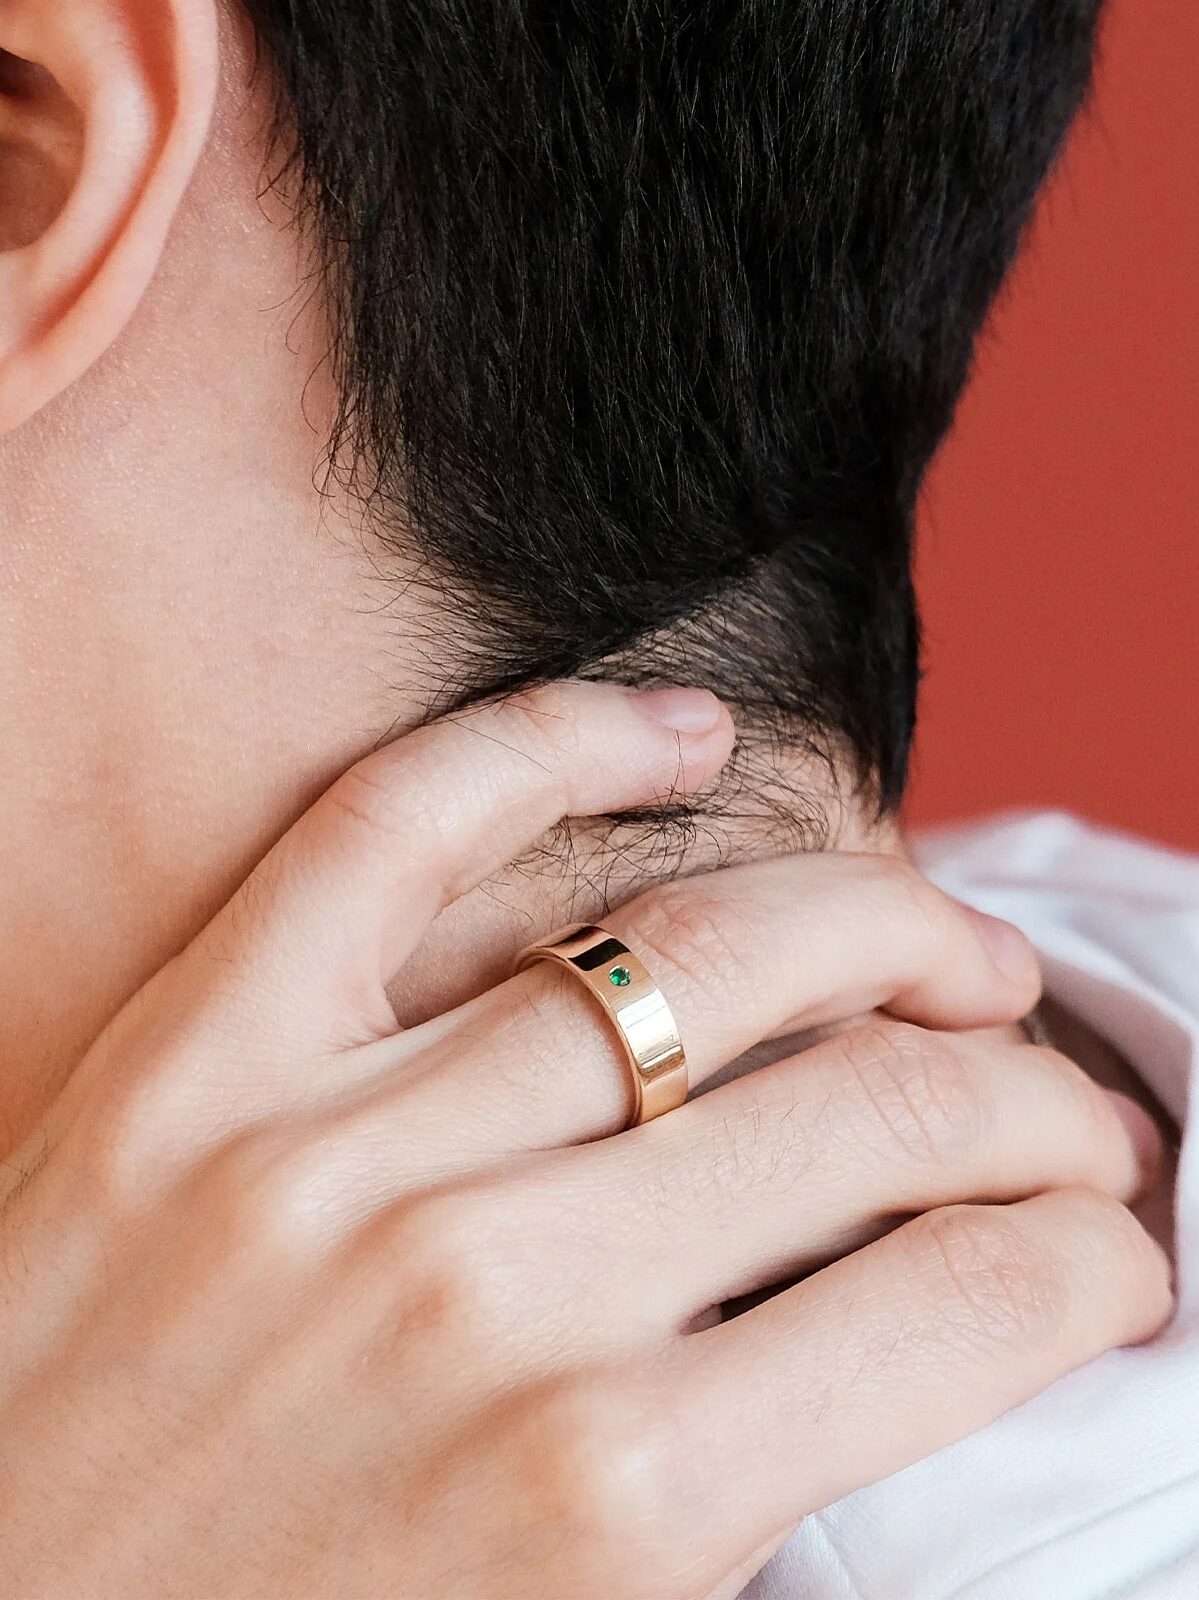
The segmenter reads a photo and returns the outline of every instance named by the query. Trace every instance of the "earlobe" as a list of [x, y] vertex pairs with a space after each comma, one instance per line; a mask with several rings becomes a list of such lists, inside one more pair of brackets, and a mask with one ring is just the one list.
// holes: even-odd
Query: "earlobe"
[[204, 144], [217, 86], [217, 0], [5, 0], [0, 7], [0, 434], [16, 427], [79, 377], [110, 345], [132, 315], [156, 270], [166, 237]]

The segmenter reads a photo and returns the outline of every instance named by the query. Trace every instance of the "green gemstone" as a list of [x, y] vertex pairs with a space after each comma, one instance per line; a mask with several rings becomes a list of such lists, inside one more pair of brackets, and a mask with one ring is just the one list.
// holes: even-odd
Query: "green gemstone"
[[627, 967], [618, 965], [610, 969], [609, 980], [613, 986], [622, 987], [629, 985], [631, 981], [631, 973]]

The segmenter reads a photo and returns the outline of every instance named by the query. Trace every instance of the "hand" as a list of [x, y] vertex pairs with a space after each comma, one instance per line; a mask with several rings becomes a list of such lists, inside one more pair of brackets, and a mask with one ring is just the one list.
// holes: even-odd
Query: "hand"
[[[647, 803], [681, 774], [689, 789], [717, 772], [732, 741], [728, 717], [706, 698], [572, 684], [415, 732], [351, 770], [303, 817], [199, 938], [145, 987], [94, 1046], [34, 1140], [13, 1160], [0, 1240], [0, 1589], [27, 1597], [433, 1597], [701, 1596], [732, 1591], [803, 1514], [971, 1430], [1109, 1346], [1150, 1336], [1170, 1304], [1164, 1260], [1123, 1207], [1140, 1182], [1132, 1144], [1111, 1099], [1054, 1053], [953, 1032], [1019, 1017], [1038, 988], [1032, 953], [889, 859], [831, 854], [735, 868], [652, 890], [609, 919], [668, 993], [698, 1082], [757, 1041], [882, 1008], [867, 1021], [620, 1136], [628, 1083], [606, 1021], [570, 976], [541, 963], [453, 1012], [397, 1036], [385, 988], [442, 908], [510, 860], [560, 818]], [[722, 1325], [710, 1308], [833, 1261], [798, 1284]]]

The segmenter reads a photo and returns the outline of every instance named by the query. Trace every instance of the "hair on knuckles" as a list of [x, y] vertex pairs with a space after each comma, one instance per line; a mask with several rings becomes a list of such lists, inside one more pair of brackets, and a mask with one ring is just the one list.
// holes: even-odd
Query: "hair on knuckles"
[[424, 575], [465, 624], [462, 657], [430, 685], [430, 712], [542, 679], [571, 674], [705, 681], [740, 706], [744, 726], [832, 757], [848, 751], [855, 783], [886, 810], [902, 796], [916, 698], [918, 631], [909, 571], [913, 500], [967, 373], [973, 339], [1014, 252], [1028, 209], [1087, 85], [1098, 0], [713, 0], [702, 6], [643, 0], [608, 5], [546, 0], [245, 0], [280, 89], [279, 131], [332, 295], [332, 357], [342, 396], [329, 462], [382, 513], [401, 553], [411, 530]]

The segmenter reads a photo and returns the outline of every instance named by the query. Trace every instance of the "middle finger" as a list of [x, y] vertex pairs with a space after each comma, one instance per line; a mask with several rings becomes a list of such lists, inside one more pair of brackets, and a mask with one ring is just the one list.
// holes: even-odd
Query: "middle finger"
[[1050, 1049], [965, 1034], [937, 1033], [878, 1017], [717, 1090], [624, 1140], [542, 1158], [544, 1181], [568, 1189], [577, 1212], [602, 1218], [599, 1240], [604, 1258], [620, 1260], [620, 1277], [643, 1312], [652, 1304], [662, 1325], [683, 1326], [713, 1306], [800, 1276], [860, 1248], [909, 1216], [954, 1203], [1003, 1203], [1054, 1189], [1083, 1186], [1127, 1203], [1145, 1188], [1161, 1151], [1152, 1119], [1132, 1102], [1098, 1087], [1076, 1063]]

